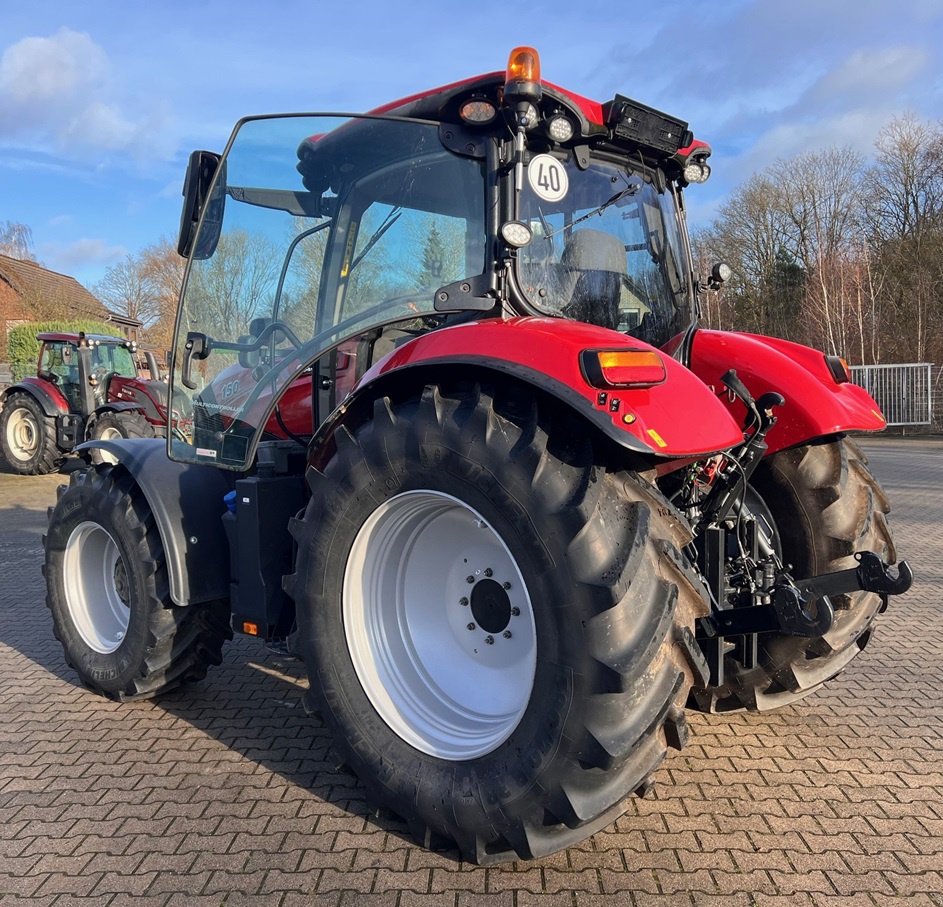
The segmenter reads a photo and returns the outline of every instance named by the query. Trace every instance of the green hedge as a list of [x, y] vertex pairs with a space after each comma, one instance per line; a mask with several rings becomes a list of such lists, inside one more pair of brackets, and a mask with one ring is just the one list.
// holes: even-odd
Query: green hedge
[[40, 345], [36, 338], [37, 334], [45, 332], [84, 332], [120, 336], [114, 325], [88, 320], [54, 321], [19, 324], [8, 331], [7, 360], [10, 364], [14, 382], [18, 381], [27, 376], [35, 374], [37, 365]]

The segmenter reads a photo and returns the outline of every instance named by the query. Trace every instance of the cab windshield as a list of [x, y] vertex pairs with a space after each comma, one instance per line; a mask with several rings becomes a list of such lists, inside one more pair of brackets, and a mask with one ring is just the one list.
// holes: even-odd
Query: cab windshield
[[[520, 217], [530, 228], [534, 239], [518, 253], [518, 280], [531, 305], [542, 313], [573, 318], [631, 334], [658, 347], [691, 323], [692, 313], [686, 258], [680, 232], [675, 198], [670, 188], [656, 189], [654, 172], [594, 158], [584, 170], [571, 159], [546, 164], [536, 157], [530, 166], [520, 200]], [[539, 177], [534, 169], [543, 166]]]
[[316, 359], [345, 339], [388, 323], [433, 314], [436, 291], [449, 284], [482, 274], [485, 267], [485, 196], [481, 162], [444, 149], [436, 125], [407, 120], [310, 115], [248, 119], [238, 126], [220, 167], [195, 245], [177, 323], [172, 380], [174, 408], [183, 415], [182, 437], [170, 441], [172, 458], [244, 470], [282, 391]]

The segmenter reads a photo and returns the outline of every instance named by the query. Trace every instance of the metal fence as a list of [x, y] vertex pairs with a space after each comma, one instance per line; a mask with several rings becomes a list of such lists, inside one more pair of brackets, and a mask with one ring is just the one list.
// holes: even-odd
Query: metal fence
[[932, 423], [932, 383], [931, 379], [932, 365], [927, 362], [906, 364], [851, 366], [852, 380], [869, 392], [879, 404], [889, 426], [928, 425]]

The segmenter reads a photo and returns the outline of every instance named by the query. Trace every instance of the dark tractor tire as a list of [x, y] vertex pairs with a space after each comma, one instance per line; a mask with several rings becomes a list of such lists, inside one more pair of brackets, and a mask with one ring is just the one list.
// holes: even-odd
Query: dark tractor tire
[[55, 471], [65, 453], [57, 446], [55, 419], [46, 415], [38, 401], [30, 393], [15, 390], [7, 397], [0, 415], [0, 451], [8, 468], [21, 475], [43, 475]]
[[[855, 567], [854, 552], [871, 551], [892, 563], [897, 557], [885, 515], [891, 510], [888, 499], [867, 465], [867, 458], [851, 439], [843, 438], [784, 450], [765, 459], [750, 481], [760, 500], [758, 508], [772, 518], [773, 542], [797, 579]], [[748, 670], [728, 656], [725, 666], [728, 681], [721, 687], [695, 692], [696, 704], [705, 711], [720, 712], [744, 708], [763, 711], [786, 705], [807, 696], [840, 672], [864, 649], [871, 637], [874, 622], [884, 603], [879, 595], [861, 592], [831, 598], [836, 618], [827, 635], [814, 639], [772, 634], [760, 635], [757, 667]]]
[[688, 737], [683, 708], [693, 680], [703, 684], [706, 665], [690, 631], [707, 606], [679, 552], [691, 537], [686, 522], [654, 487], [633, 473], [609, 468], [584, 425], [522, 387], [503, 385], [498, 391], [469, 383], [428, 386], [411, 396], [376, 400], [371, 420], [336, 432], [336, 451], [322, 470], [308, 469], [312, 495], [303, 517], [290, 525], [298, 545], [296, 573], [285, 578], [285, 589], [297, 600], [298, 650], [310, 676], [309, 710], [325, 717], [344, 762], [361, 778], [375, 804], [400, 815], [423, 847], [457, 847], [465, 859], [486, 864], [542, 856], [575, 844], [621, 816], [628, 794], [646, 791], [669, 746], [680, 750]]
[[125, 700], [154, 697], [187, 682], [203, 679], [210, 665], [220, 664], [223, 643], [230, 638], [228, 602], [218, 601], [179, 607], [171, 601], [163, 548], [156, 523], [141, 490], [124, 470], [105, 465], [72, 473], [70, 486], [61, 486], [58, 503], [50, 510], [48, 531], [44, 539], [47, 604], [52, 614], [55, 635], [63, 645], [66, 660], [87, 686], [112, 699]]
[[[132, 411], [106, 411], [97, 417], [92, 424], [89, 434], [89, 440], [109, 440], [143, 438], [155, 438], [154, 429], [141, 412]], [[115, 465], [118, 459], [108, 452], [101, 449], [91, 449], [90, 456], [92, 463]]]

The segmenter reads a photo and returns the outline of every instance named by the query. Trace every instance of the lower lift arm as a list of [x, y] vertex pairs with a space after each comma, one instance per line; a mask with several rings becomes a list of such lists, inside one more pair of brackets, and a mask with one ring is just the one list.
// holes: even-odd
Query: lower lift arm
[[864, 591], [881, 595], [886, 608], [888, 596], [905, 593], [912, 585], [913, 573], [906, 560], [898, 562], [896, 578], [891, 575], [889, 566], [871, 551], [856, 553], [857, 567], [794, 582], [786, 573], [779, 573], [762, 595], [763, 603], [724, 609], [714, 608], [711, 614], [700, 621], [697, 635], [702, 638], [739, 636], [748, 634], [772, 632], [803, 637], [819, 637], [828, 632], [834, 619], [834, 610], [828, 596]]

